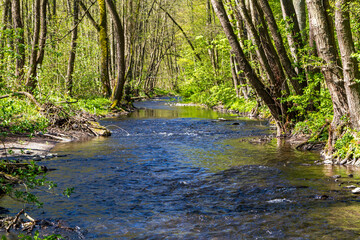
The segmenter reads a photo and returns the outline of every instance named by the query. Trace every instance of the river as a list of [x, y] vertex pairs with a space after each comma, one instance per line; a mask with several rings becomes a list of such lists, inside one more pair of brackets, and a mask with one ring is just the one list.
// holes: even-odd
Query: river
[[[320, 159], [319, 153], [297, 151], [275, 139], [267, 143], [254, 143], [247, 140], [273, 133], [267, 121], [252, 120], [199, 108], [186, 106], [173, 106], [163, 99], [136, 103], [139, 110], [127, 116], [103, 120], [102, 124], [109, 127], [114, 134], [109, 138], [97, 138], [89, 141], [59, 144], [52, 151], [65, 156], [47, 160], [42, 164], [57, 170], [49, 172], [48, 177], [59, 185], [59, 189], [74, 187], [76, 192], [69, 198], [41, 193], [39, 198], [45, 203], [43, 208], [29, 210], [33, 217], [39, 219], [61, 219], [71, 226], [79, 226], [84, 239], [291, 239], [355, 239], [360, 237], [360, 211], [359, 198], [343, 187], [360, 182], [360, 174], [358, 169], [313, 164]], [[4, 197], [0, 201], [1, 206], [9, 209], [14, 215], [23, 206]], [[336, 174], [343, 176], [336, 182], [332, 176]], [[221, 117], [228, 121], [219, 121]], [[355, 175], [351, 179], [348, 174]]]

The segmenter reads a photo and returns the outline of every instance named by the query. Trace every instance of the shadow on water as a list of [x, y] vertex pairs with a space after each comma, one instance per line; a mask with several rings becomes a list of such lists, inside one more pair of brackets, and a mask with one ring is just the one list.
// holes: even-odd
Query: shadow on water
[[[275, 139], [266, 144], [254, 144], [242, 139], [271, 134], [267, 121], [250, 120], [194, 107], [179, 107], [168, 105], [161, 101], [138, 102], [140, 110], [122, 118], [103, 120], [102, 124], [112, 126], [113, 134], [112, 138], [98, 138], [91, 141], [66, 144], [59, 144], [53, 151], [67, 156], [45, 161], [48, 167], [58, 169], [49, 174], [50, 178], [59, 184], [59, 188], [75, 186], [76, 192], [70, 199], [40, 193], [45, 205], [44, 209], [32, 209], [32, 214], [38, 218], [48, 218], [63, 219], [71, 225], [77, 225], [86, 230], [86, 239], [269, 239], [273, 238], [300, 239], [353, 239], [358, 237], [360, 232], [358, 225], [360, 212], [359, 197], [351, 195], [345, 186], [360, 183], [360, 174], [358, 169], [315, 165], [314, 161], [321, 159], [318, 153], [296, 151]], [[3, 197], [0, 204], [15, 213], [20, 206]], [[331, 177], [340, 173], [343, 177], [337, 182]], [[224, 117], [229, 121], [217, 121]], [[346, 176], [351, 173], [352, 178]]]

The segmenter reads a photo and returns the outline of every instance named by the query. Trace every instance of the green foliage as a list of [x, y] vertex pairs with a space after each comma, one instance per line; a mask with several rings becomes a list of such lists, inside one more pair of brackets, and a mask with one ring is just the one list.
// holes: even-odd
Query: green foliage
[[334, 147], [336, 151], [334, 155], [334, 157], [338, 157], [342, 159], [346, 158], [348, 154], [352, 154], [354, 158], [360, 158], [360, 147], [359, 142], [360, 144], [360, 139], [358, 138], [359, 134], [359, 132], [349, 128], [345, 128], [343, 135], [339, 138], [337, 140]]
[[32, 103], [27, 100], [11, 98], [6, 98], [4, 99], [0, 99], [0, 129], [5, 129], [11, 132], [16, 133], [32, 133], [36, 131], [44, 131], [48, 125], [47, 119], [43, 117]]
[[19, 236], [19, 240], [55, 240], [64, 239], [61, 235], [57, 234], [50, 235], [48, 236], [40, 237], [39, 233], [37, 230], [34, 235], [35, 236], [27, 236], [23, 234], [20, 234]]
[[[8, 178], [0, 177], [0, 189], [6, 194], [10, 196], [14, 199], [21, 202], [28, 204], [34, 204], [39, 207], [42, 207], [43, 203], [39, 201], [38, 197], [32, 192], [35, 190], [45, 190], [45, 191], [54, 189], [57, 185], [53, 182], [48, 180], [44, 171], [41, 166], [36, 165], [33, 161], [25, 166], [12, 169], [9, 166], [7, 161], [0, 161], [0, 169], [11, 177], [10, 182]], [[64, 194], [67, 196], [75, 190], [72, 188], [64, 191]]]
[[105, 115], [109, 112], [110, 108], [111, 102], [109, 99], [100, 97], [99, 98], [85, 99], [81, 99], [76, 103], [75, 107], [77, 108], [93, 114], [100, 115]]
[[[46, 174], [41, 166], [36, 165], [34, 161], [32, 161], [28, 164], [18, 167], [12, 167], [11, 162], [5, 161], [0, 161], [0, 167], [1, 171], [4, 175], [0, 179], [0, 187], [1, 191], [16, 200], [24, 203], [25, 204], [33, 204], [38, 207], [42, 207], [43, 203], [39, 201], [38, 197], [36, 196], [35, 191], [51, 191], [51, 193], [56, 194], [53, 190], [57, 187], [57, 184], [53, 182], [48, 180]], [[68, 197], [74, 192], [74, 188], [67, 188], [63, 191], [63, 195]]]

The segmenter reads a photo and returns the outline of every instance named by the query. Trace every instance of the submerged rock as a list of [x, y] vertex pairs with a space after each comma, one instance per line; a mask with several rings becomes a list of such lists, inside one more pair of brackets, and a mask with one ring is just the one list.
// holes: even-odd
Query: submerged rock
[[335, 175], [333, 176], [331, 177], [333, 178], [341, 178], [341, 175]]
[[92, 125], [88, 127], [93, 133], [96, 136], [101, 136], [106, 137], [111, 136], [111, 132], [106, 127], [102, 126], [97, 122], [91, 121], [88, 122]]
[[315, 198], [317, 200], [325, 200], [329, 198], [329, 196], [327, 195], [316, 195]]

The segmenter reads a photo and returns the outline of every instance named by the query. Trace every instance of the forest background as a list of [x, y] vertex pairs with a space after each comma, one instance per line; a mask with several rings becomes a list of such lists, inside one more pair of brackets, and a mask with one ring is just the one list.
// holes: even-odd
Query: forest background
[[323, 154], [335, 164], [360, 164], [359, 130], [360, 108], [359, 64], [360, 54], [360, 2], [347, 0], [194, 0], [116, 0], [3, 0], [0, 8], [2, 19], [0, 29], [0, 122], [1, 134], [5, 137], [10, 133], [44, 131], [51, 123], [42, 110], [51, 104], [60, 106], [65, 109], [81, 109], [100, 115], [115, 109], [126, 108], [132, 101], [146, 97], [170, 93], [182, 96], [185, 101], [204, 104], [210, 107], [221, 105], [227, 109], [270, 118], [277, 127], [277, 135], [284, 137], [304, 134], [308, 136], [307, 143], [313, 144], [325, 141], [327, 145]]

